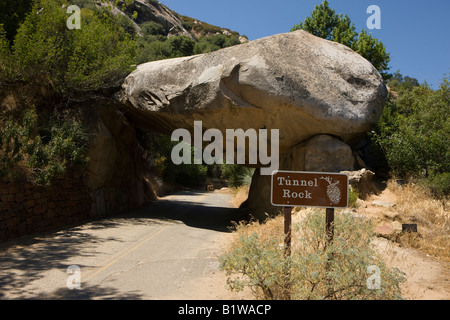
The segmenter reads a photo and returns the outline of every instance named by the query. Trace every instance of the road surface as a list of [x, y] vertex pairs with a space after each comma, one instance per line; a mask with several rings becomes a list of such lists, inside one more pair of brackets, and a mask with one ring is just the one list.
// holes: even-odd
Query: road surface
[[185, 191], [164, 198], [143, 208], [115, 217], [90, 222], [65, 230], [43, 235], [24, 238], [0, 247], [0, 299], [211, 299], [230, 298], [225, 287], [224, 276], [218, 278], [214, 276], [220, 273], [217, 257], [230, 235], [228, 228], [232, 222], [245, 219], [244, 213], [232, 207], [230, 193], [216, 191], [208, 193], [203, 192]]

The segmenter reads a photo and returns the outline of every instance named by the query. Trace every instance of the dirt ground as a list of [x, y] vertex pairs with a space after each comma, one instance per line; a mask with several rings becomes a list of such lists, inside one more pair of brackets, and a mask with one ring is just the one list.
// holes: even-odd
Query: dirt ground
[[[406, 273], [407, 280], [402, 287], [402, 297], [409, 300], [450, 300], [450, 263], [441, 261], [418, 250], [401, 246], [401, 245], [384, 237], [377, 237], [373, 243], [375, 247], [383, 256], [388, 266], [397, 268]], [[380, 226], [386, 223], [392, 223], [397, 220], [396, 215], [395, 205], [397, 198], [396, 194], [387, 188], [380, 195], [373, 195], [364, 201], [359, 202], [359, 206], [356, 210], [360, 215], [367, 216], [374, 220]], [[374, 205], [374, 201], [377, 203], [383, 205]]]

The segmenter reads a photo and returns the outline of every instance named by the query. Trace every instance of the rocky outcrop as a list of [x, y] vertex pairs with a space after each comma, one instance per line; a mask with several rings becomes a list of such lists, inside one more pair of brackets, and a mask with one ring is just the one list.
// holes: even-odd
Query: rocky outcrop
[[[136, 0], [131, 3], [126, 5], [126, 9], [124, 13], [131, 17], [135, 11], [137, 13], [137, 17], [134, 21], [139, 31], [139, 25], [145, 22], [152, 21], [161, 24], [166, 30], [167, 34], [171, 34], [184, 35], [193, 38], [193, 37], [183, 26], [182, 22], [176, 14], [158, 1], [146, 0]], [[124, 3], [124, 1], [120, 1], [118, 5], [121, 7]]]
[[[184, 128], [193, 132], [194, 121], [202, 121], [204, 130], [213, 128], [225, 133], [227, 129], [278, 129], [280, 134], [279, 149], [281, 159], [280, 168], [286, 170], [333, 171], [354, 170], [354, 159], [350, 145], [369, 130], [378, 120], [387, 96], [387, 89], [379, 73], [370, 63], [348, 47], [316, 37], [303, 30], [290, 33], [272, 36], [207, 54], [147, 63], [139, 66], [125, 81], [118, 98], [124, 105], [133, 124], [141, 128], [171, 134], [175, 129]], [[254, 209], [256, 217], [270, 210], [267, 176], [261, 176], [257, 173], [253, 179], [248, 205]]]
[[369, 62], [345, 46], [316, 37], [304, 31], [295, 32], [272, 36], [207, 54], [153, 62], [140, 65], [125, 81], [120, 99], [128, 108], [130, 116], [136, 125], [169, 133], [178, 128], [193, 129], [194, 120], [202, 120], [204, 128], [216, 128], [224, 132], [229, 128], [263, 128], [280, 130], [280, 152], [284, 153], [291, 147], [316, 135], [325, 134], [335, 136], [348, 143], [357, 136], [365, 133], [377, 122], [387, 95], [387, 90], [379, 73]]
[[145, 192], [143, 165], [139, 150], [135, 129], [130, 125], [125, 117], [118, 111], [116, 106], [106, 99], [101, 99], [96, 106], [91, 106], [92, 110], [90, 115], [91, 131], [93, 138], [89, 148], [89, 161], [85, 170], [85, 182], [93, 201], [91, 212], [91, 217], [101, 217], [122, 212], [129, 209], [139, 207], [149, 199]]
[[358, 192], [359, 199], [366, 199], [369, 195], [378, 193], [379, 191], [375, 185], [372, 179], [375, 173], [364, 168], [357, 171], [343, 171], [342, 173], [348, 174], [349, 178], [349, 183], [356, 192]]

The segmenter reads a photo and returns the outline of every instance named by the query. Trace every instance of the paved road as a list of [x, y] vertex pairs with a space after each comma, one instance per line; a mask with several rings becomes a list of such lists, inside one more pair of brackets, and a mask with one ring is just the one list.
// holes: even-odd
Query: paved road
[[[211, 275], [219, 269], [217, 254], [229, 235], [230, 221], [245, 219], [242, 211], [232, 208], [230, 194], [222, 192], [205, 193], [188, 191], [168, 196], [146, 207], [115, 217], [87, 223], [70, 229], [27, 239], [22, 239], [16, 243], [0, 249], [0, 299], [197, 299], [213, 299], [218, 297], [208, 296], [216, 291], [212, 284], [209, 292], [201, 287], [204, 283], [205, 275]], [[66, 280], [70, 277], [76, 279], [77, 273], [69, 274], [66, 269], [73, 264], [80, 268], [80, 289], [68, 290]]]

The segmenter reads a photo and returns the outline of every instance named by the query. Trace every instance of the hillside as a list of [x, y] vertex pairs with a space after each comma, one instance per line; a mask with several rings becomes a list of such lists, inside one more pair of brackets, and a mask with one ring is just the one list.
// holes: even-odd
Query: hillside
[[[167, 36], [179, 36], [183, 35], [195, 40], [199, 40], [203, 37], [207, 37], [215, 35], [223, 35], [229, 37], [238, 37], [242, 43], [248, 41], [246, 37], [242, 37], [237, 31], [233, 31], [227, 28], [223, 28], [200, 21], [197, 19], [181, 15], [155, 0], [144, 0], [124, 1], [122, 0], [117, 2], [117, 6], [115, 13], [123, 14], [131, 20], [136, 28], [138, 33], [142, 35], [143, 33], [141, 26], [150, 23], [154, 23], [155, 29], [162, 30], [162, 35]], [[107, 2], [96, 1], [96, 6], [109, 6]], [[83, 6], [86, 0], [74, 0], [73, 3]]]

